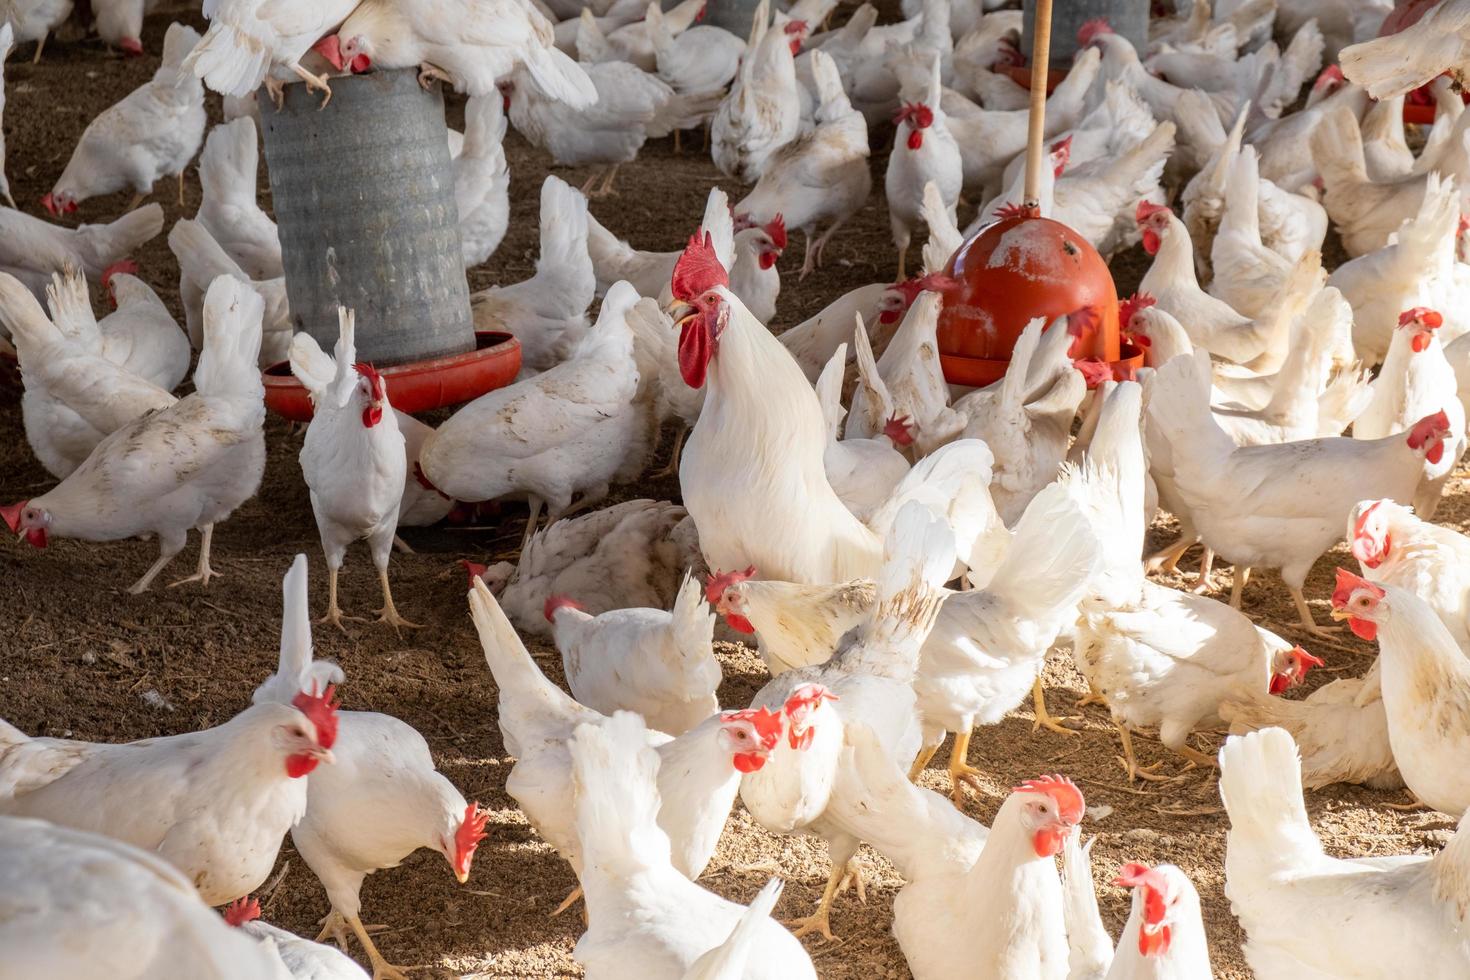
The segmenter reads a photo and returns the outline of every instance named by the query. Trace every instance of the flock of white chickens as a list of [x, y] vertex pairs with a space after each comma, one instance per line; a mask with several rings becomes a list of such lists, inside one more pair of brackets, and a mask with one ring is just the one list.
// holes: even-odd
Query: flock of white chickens
[[[799, 935], [832, 936], [829, 910], [850, 885], [864, 895], [864, 841], [903, 877], [891, 912], [897, 945], [918, 980], [1212, 977], [1199, 893], [1177, 866], [1124, 864], [1114, 883], [1133, 890], [1131, 912], [1115, 945], [1099, 913], [1082, 821], [1106, 816], [1066, 777], [1039, 773], [1012, 789], [988, 828], [965, 814], [966, 787], [985, 792], [969, 743], [1032, 697], [1037, 727], [1078, 734], [1047, 712], [1041, 678], [1048, 654], [1072, 660], [1116, 725], [1128, 781], [1175, 781], [1136, 760], [1132, 734], [1148, 729], [1188, 767], [1216, 767], [1230, 825], [1223, 886], [1257, 978], [1470, 977], [1470, 828], [1435, 854], [1330, 858], [1309, 823], [1302, 790], [1346, 782], [1408, 792], [1453, 819], [1470, 809], [1470, 538], [1429, 522], [1466, 445], [1470, 392], [1470, 121], [1457, 87], [1470, 62], [1470, 0], [1445, 0], [1405, 33], [1372, 41], [1388, 8], [1381, 0], [1224, 0], [1153, 19], [1147, 52], [1095, 21], [1048, 105], [1042, 208], [1111, 257], [1141, 242], [1153, 263], [1118, 317], [1150, 365], [1127, 380], [1073, 356], [1068, 318], [1026, 327], [1003, 380], [983, 390], [952, 389], [940, 373], [936, 331], [963, 211], [976, 228], [1020, 203], [1027, 93], [999, 69], [1016, 62], [1021, 13], [976, 0], [922, 0], [889, 25], [866, 3], [828, 32], [836, 0], [759, 7], [748, 39], [699, 23], [703, 0], [662, 9], [632, 0], [204, 0], [207, 33], [169, 26], [154, 78], [91, 122], [37, 215], [0, 207], [0, 352], [18, 361], [25, 440], [57, 485], [0, 513], [28, 545], [156, 537], [159, 558], [128, 591], [145, 593], [198, 530], [197, 585], [210, 584], [212, 530], [259, 490], [267, 458], [261, 367], [286, 360], [316, 406], [299, 457], [329, 575], [324, 622], [345, 629], [337, 578], [351, 543], [367, 541], [392, 629], [415, 629], [394, 599], [389, 570], [399, 528], [439, 523], [457, 505], [526, 498], [532, 512], [516, 563], [469, 567], [469, 611], [496, 686], [510, 797], [577, 877], [585, 927], [574, 951], [588, 978], [793, 979], [818, 975]], [[342, 952], [264, 923], [257, 901], [287, 834], [331, 902], [320, 936], [360, 948], [377, 979], [399, 977], [361, 921], [363, 880], [423, 847], [441, 853], [461, 884], [495, 823], [438, 771], [423, 736], [389, 714], [340, 708], [341, 667], [313, 659], [305, 556], [285, 574], [279, 669], [221, 726], [119, 745], [32, 736], [0, 721], [0, 978], [348, 978], [365, 972]], [[397, 68], [468, 95], [466, 132], [449, 134], [466, 268], [490, 260], [508, 227], [507, 123], [560, 164], [600, 168], [580, 193], [552, 175], [541, 186], [540, 252], [534, 278], [473, 295], [476, 327], [514, 333], [524, 350], [521, 376], [430, 427], [391, 408], [385, 376], [355, 358], [356, 315], [344, 309], [332, 352], [293, 330], [275, 227], [258, 200], [256, 118], [298, 80], [329, 102], [338, 75]], [[672, 252], [637, 251], [587, 210], [649, 139], [703, 128], [718, 169], [750, 189], [735, 201], [716, 188]], [[700, 885], [737, 798], [759, 828], [825, 840], [832, 868], [819, 907], [792, 932], [772, 920], [779, 880], [742, 907]], [[1326, 636], [1304, 591], [1309, 570], [1344, 539], [1357, 567], [1339, 569], [1330, 614], [1382, 651], [1371, 671], [1286, 699], [1322, 659], [1256, 625], [1239, 608], [1251, 569], [1278, 571], [1306, 633]], [[779, 334], [780, 259], [795, 231], [805, 236], [802, 277], [820, 276], [825, 246], [872, 199], [872, 152], [880, 152], [899, 279], [854, 289]], [[146, 0], [7, 0], [0, 49], [44, 40], [74, 12], [125, 53], [141, 55]], [[197, 153], [203, 201], [167, 235], [178, 262], [183, 328], [127, 257], [162, 230], [162, 209], [137, 206], [165, 176], [182, 182]], [[772, 674], [749, 705], [720, 705], [715, 640], [746, 636]], [[681, 503], [605, 498], [644, 476], [660, 438], [675, 433]], [[110, 225], [69, 226], [79, 202], [131, 189], [139, 199]], [[1148, 578], [1199, 542], [1205, 555], [1193, 593]], [[522, 641], [532, 634], [556, 643], [570, 694], [548, 680]], [[950, 800], [917, 783], [949, 733]], [[1160, 511], [1178, 520], [1178, 543], [1146, 558], [1145, 531]], [[1234, 566], [1231, 603], [1205, 597], [1214, 558]], [[1406, 138], [1405, 99], [1438, 107], [1433, 127]], [[225, 97], [225, 121], [206, 132], [206, 87]], [[1349, 260], [1323, 269], [1329, 226]], [[116, 309], [97, 319], [91, 289], [105, 289]]]

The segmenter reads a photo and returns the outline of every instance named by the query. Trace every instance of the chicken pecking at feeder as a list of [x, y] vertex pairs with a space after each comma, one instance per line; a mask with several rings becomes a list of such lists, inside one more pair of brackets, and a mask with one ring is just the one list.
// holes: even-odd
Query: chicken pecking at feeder
[[[261, 94], [265, 153], [278, 226], [293, 330], [308, 332], [327, 350], [336, 342], [338, 306], [356, 311], [358, 355], [382, 372], [391, 404], [407, 414], [463, 402], [510, 383], [520, 370], [520, 344], [508, 334], [475, 332], [464, 268], [442, 95], [420, 85], [415, 70], [395, 70], [333, 78], [333, 99], [326, 105], [303, 84], [288, 84], [279, 111]], [[266, 404], [278, 414], [299, 422], [311, 418], [311, 405], [305, 389], [284, 362], [265, 370]]]
[[1044, 150], [1044, 121], [1050, 44], [1051, 0], [1037, 0], [1033, 46], [1030, 111], [1024, 201], [964, 242], [951, 259], [945, 272], [957, 285], [946, 291], [937, 329], [942, 369], [950, 384], [979, 387], [991, 384], [1004, 376], [1016, 340], [1032, 318], [1068, 317], [1068, 328], [1076, 334], [1071, 354], [1093, 383], [1107, 373], [1123, 379], [1143, 363], [1143, 353], [1121, 339], [1116, 289], [1105, 261], [1085, 238], [1066, 225], [1041, 215], [1038, 197]]

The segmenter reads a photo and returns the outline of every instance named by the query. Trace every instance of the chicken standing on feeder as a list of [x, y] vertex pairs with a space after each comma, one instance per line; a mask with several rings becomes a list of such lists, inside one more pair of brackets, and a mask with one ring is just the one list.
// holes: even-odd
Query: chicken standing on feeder
[[323, 107], [332, 99], [327, 77], [314, 75], [300, 64], [309, 51], [316, 50], [341, 71], [341, 62], [332, 33], [359, 4], [359, 0], [323, 0], [303, 8], [263, 0], [214, 0], [205, 12], [210, 24], [203, 39], [183, 62], [182, 70], [193, 74], [214, 91], [224, 96], [239, 98], [253, 94], [264, 83], [279, 109], [283, 102], [285, 81], [300, 79], [311, 89], [324, 92]]
[[398, 613], [392, 595], [388, 571], [406, 474], [404, 440], [388, 401], [386, 380], [369, 364], [355, 362], [355, 312], [339, 308], [339, 337], [333, 355], [325, 354], [308, 332], [297, 333], [291, 344], [291, 370], [310, 394], [314, 412], [299, 456], [329, 569], [329, 605], [322, 621], [346, 630], [337, 600], [337, 578], [349, 545], [365, 537], [378, 573], [384, 601], [379, 620], [396, 628], [418, 628]]

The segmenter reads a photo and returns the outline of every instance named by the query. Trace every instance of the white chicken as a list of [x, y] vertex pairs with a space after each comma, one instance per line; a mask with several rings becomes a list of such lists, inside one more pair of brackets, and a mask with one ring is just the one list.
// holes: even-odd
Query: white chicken
[[300, 65], [308, 52], [314, 49], [333, 61], [335, 50], [322, 43], [359, 4], [358, 0], [326, 0], [305, 11], [281, 7], [265, 0], [215, 0], [205, 14], [211, 23], [205, 35], [183, 63], [182, 70], [193, 74], [212, 90], [229, 97], [245, 97], [266, 84], [278, 106], [282, 104], [284, 80], [301, 79], [311, 89], [324, 91], [324, 106], [332, 95], [326, 77], [314, 75]]
[[1344, 48], [1340, 55], [1343, 71], [1353, 82], [1366, 88], [1374, 99], [1385, 99], [1405, 94], [1448, 71], [1457, 80], [1463, 78], [1470, 65], [1470, 4], [1448, 0], [1425, 8], [1426, 12], [1414, 24], [1397, 32]]
[[6, 4], [5, 21], [11, 25], [14, 35], [13, 43], [24, 44], [32, 41], [36, 42], [32, 63], [39, 63], [49, 34], [66, 21], [73, 11], [73, 0], [11, 0]]
[[256, 493], [265, 468], [263, 387], [255, 364], [260, 342], [261, 303], [258, 297], [240, 282], [223, 278], [212, 285], [205, 309], [205, 346], [194, 374], [195, 393], [122, 427], [103, 440], [80, 467], [47, 494], [0, 510], [9, 527], [37, 547], [45, 547], [50, 534], [102, 542], [149, 534], [159, 537], [160, 557], [129, 590], [141, 594], [185, 544], [188, 529], [195, 528], [202, 534], [198, 572], [182, 581], [205, 584], [218, 575], [209, 564], [213, 527]]
[[670, 11], [667, 16], [657, 4], [650, 4], [645, 21], [655, 60], [657, 76], [679, 93], [690, 94], [723, 91], [733, 82], [746, 50], [745, 41], [726, 30], [710, 25], [696, 25], [679, 31]]
[[[573, 814], [574, 796], [568, 745], [576, 727], [606, 717], [575, 701], [542, 674], [484, 583], [476, 581], [469, 596], [470, 608], [487, 662], [499, 688], [497, 721], [508, 752], [516, 761], [506, 779], [506, 792], [518, 803], [537, 832], [580, 876], [585, 866]], [[657, 750], [661, 759], [659, 825], [672, 841], [674, 867], [691, 881], [699, 877], [711, 859], [739, 785], [740, 774], [759, 770], [784, 736], [782, 713], [761, 710], [717, 713], [679, 738], [639, 726], [643, 743]]]
[[1253, 147], [1243, 147], [1230, 167], [1227, 179], [1224, 208], [1217, 233], [1211, 246], [1211, 265], [1214, 275], [1208, 291], [1245, 318], [1256, 318], [1265, 315], [1284, 282], [1291, 274], [1294, 263], [1262, 242], [1259, 218], [1259, 189], [1258, 158]]
[[259, 902], [251, 897], [232, 902], [223, 913], [224, 922], [254, 939], [259, 947], [277, 957], [291, 978], [307, 977], [311, 980], [363, 980], [368, 974], [339, 949], [308, 940], [261, 920]]
[[110, 837], [69, 828], [46, 820], [0, 817], [0, 884], [13, 906], [0, 928], [0, 943], [6, 950], [6, 970], [14, 975], [151, 977], [182, 973], [198, 980], [292, 980], [276, 953], [226, 925], [201, 899], [186, 875], [162, 857]]
[[196, 220], [252, 280], [272, 280], [284, 275], [278, 231], [274, 222], [260, 207], [258, 201], [258, 151], [255, 124], [250, 118], [244, 117], [216, 127], [209, 134], [198, 166], [202, 193]]
[[[670, 839], [658, 821], [662, 813], [659, 773], [669, 763], [647, 745], [645, 732], [636, 714], [620, 713], [610, 718], [578, 725], [569, 745], [575, 794], [576, 833], [586, 858], [581, 877], [587, 900], [589, 927], [572, 952], [591, 980], [683, 980], [707, 952], [725, 942], [747, 911], [693, 883], [672, 863]], [[809, 956], [790, 932], [769, 918], [761, 918], [753, 926], [759, 941], [753, 942], [740, 976], [752, 980], [816, 980]]]
[[[629, 63], [646, 72], [653, 73], [657, 66], [653, 21], [645, 11], [645, 15], [617, 27], [587, 45], [580, 31], [578, 37], [578, 56], [583, 63], [617, 61]], [[667, 10], [667, 17], [661, 9], [657, 15], [662, 22], [662, 28], [672, 37], [678, 37], [693, 24], [703, 19], [706, 7], [705, 0], [682, 0]], [[591, 10], [585, 10], [581, 15], [584, 22], [589, 21]], [[593, 29], [601, 33], [593, 20]]]
[[21, 400], [22, 418], [28, 443], [45, 468], [60, 480], [70, 476], [109, 434], [156, 410], [170, 406], [177, 400], [166, 390], [110, 361], [102, 352], [102, 339], [92, 313], [84, 281], [74, 271], [66, 280], [59, 276], [48, 292], [55, 320], [48, 318], [22, 283], [0, 273], [0, 321], [9, 329], [18, 354], [24, 391]]
[[[1470, 971], [1470, 956], [1459, 937], [1459, 926], [1467, 901], [1464, 882], [1470, 879], [1470, 832], [1462, 828], [1438, 855], [1387, 856], [1345, 860], [1329, 856], [1311, 827], [1302, 797], [1301, 769], [1291, 737], [1277, 728], [1230, 739], [1221, 752], [1221, 793], [1230, 821], [1225, 862], [1225, 893], [1245, 932], [1244, 957], [1256, 976], [1264, 980], [1355, 975], [1384, 978], [1415, 974], [1452, 975]], [[1308, 922], [1291, 920], [1306, 901], [1314, 911]]]
[[[333, 935], [345, 949], [345, 929], [350, 926], [372, 962], [374, 978], [403, 978], [403, 974], [383, 959], [359, 919], [361, 886], [366, 875], [394, 867], [420, 847], [440, 852], [461, 884], [466, 880], [490, 815], [467, 801], [435, 767], [427, 743], [415, 729], [388, 714], [361, 711], [337, 711], [337, 737], [333, 766], [316, 771], [307, 784], [305, 812], [291, 830], [293, 845], [327, 890], [332, 912], [323, 920], [322, 936]], [[252, 696], [256, 704], [289, 702], [292, 690], [310, 689], [329, 680], [341, 681], [342, 672], [330, 663], [312, 661], [306, 557], [298, 554], [283, 581], [283, 612], [278, 669]]]
[[1408, 432], [1370, 441], [1337, 438], [1315, 439], [1276, 445], [1238, 447], [1213, 419], [1208, 407], [1208, 379], [1195, 358], [1176, 358], [1158, 370], [1150, 397], [1149, 420], [1168, 440], [1178, 487], [1207, 546], [1236, 566], [1278, 568], [1296, 606], [1303, 627], [1320, 634], [1301, 591], [1308, 571], [1322, 553], [1340, 539], [1347, 513], [1360, 499], [1385, 496], [1401, 501], [1412, 500], [1421, 483], [1426, 461], [1438, 462], [1450, 437], [1448, 419], [1442, 413], [1419, 420]]
[[770, 0], [762, 0], [754, 11], [751, 31], [734, 85], [718, 107], [711, 123], [711, 150], [713, 161], [723, 174], [751, 184], [759, 179], [773, 154], [797, 137], [800, 125], [801, 109], [793, 57], [781, 31], [770, 29]]
[[773, 676], [795, 668], [823, 663], [835, 651], [843, 635], [868, 620], [876, 601], [876, 585], [870, 578], [829, 586], [812, 586], [755, 578], [755, 568], [717, 573], [707, 578], [706, 595], [717, 613], [737, 632], [757, 637], [758, 651]]
[[151, 80], [97, 116], [84, 131], [64, 171], [42, 203], [52, 215], [74, 212], [81, 201], [129, 188], [136, 194], [128, 210], [136, 208], [151, 192], [156, 181], [166, 176], [178, 179], [180, 206], [183, 202], [184, 172], [203, 142], [206, 121], [203, 88], [199, 80], [179, 67], [200, 39], [196, 31], [175, 22], [166, 34], [163, 61]]
[[585, 108], [597, 101], [598, 93], [584, 70], [554, 46], [553, 26], [531, 4], [499, 0], [361, 0], [338, 29], [341, 61], [357, 71], [373, 66], [384, 69], [419, 68], [421, 81], [436, 79], [449, 83], [456, 91], [473, 97], [494, 95], [496, 81], [523, 64], [544, 94], [573, 108]]
[[[867, 521], [887, 499], [909, 471], [911, 465], [901, 451], [914, 443], [909, 420], [893, 414], [891, 401], [884, 409], [887, 414], [883, 427], [877, 434], [867, 437], [837, 438], [845, 411], [840, 402], [846, 363], [846, 344], [839, 347], [815, 384], [830, 438], [823, 457], [825, 474], [837, 495], [859, 520]], [[855, 336], [860, 342], [866, 342], [866, 331], [860, 325]]]
[[215, 279], [227, 277], [247, 284], [263, 303], [262, 336], [258, 361], [261, 369], [288, 360], [290, 344], [295, 331], [289, 308], [289, 297], [283, 275], [267, 280], [253, 280], [199, 222], [194, 220], [179, 220], [167, 236], [170, 248], [179, 264], [180, 294], [185, 313], [185, 327], [194, 346], [199, 347], [203, 344], [205, 298]]
[[846, 433], [847, 438], [874, 438], [890, 430], [889, 423], [899, 417], [916, 430], [911, 438], [918, 458], [955, 439], [966, 426], [966, 417], [949, 406], [949, 389], [941, 369], [937, 331], [942, 295], [936, 291], [925, 291], [914, 301], [880, 359], [874, 361], [866, 330], [860, 323], [854, 335], [860, 381], [852, 397]]
[[941, 103], [940, 63], [936, 54], [931, 74], [922, 90], [901, 91], [902, 106], [896, 119], [897, 130], [887, 166], [884, 185], [894, 243], [899, 252], [898, 279], [906, 278], [906, 260], [913, 229], [921, 223], [921, 210], [927, 186], [932, 183], [938, 192], [953, 222], [963, 180], [962, 160], [957, 142], [949, 130]]
[[1361, 501], [1348, 516], [1349, 549], [1369, 581], [1410, 591], [1431, 607], [1462, 650], [1470, 651], [1470, 565], [1470, 540], [1452, 528], [1436, 525], [1416, 515], [1411, 509], [1388, 499]]
[[523, 634], [550, 638], [551, 629], [544, 617], [545, 600], [555, 594], [573, 594], [593, 614], [629, 607], [666, 608], [673, 604], [685, 570], [704, 573], [697, 532], [682, 505], [644, 499], [626, 501], [579, 517], [557, 521], [536, 534], [522, 553], [518, 566], [503, 561], [472, 575], [484, 579]]
[[1434, 610], [1410, 592], [1395, 586], [1377, 585], [1339, 568], [1337, 588], [1332, 597], [1333, 619], [1346, 620], [1356, 636], [1380, 644], [1379, 668], [1383, 702], [1387, 714], [1389, 740], [1397, 766], [1410, 792], [1429, 806], [1451, 815], [1470, 809], [1470, 781], [1447, 763], [1470, 742], [1470, 731], [1464, 723], [1470, 691], [1470, 663]]
[[1437, 335], [1444, 318], [1436, 311], [1420, 306], [1403, 312], [1378, 377], [1371, 383], [1372, 399], [1354, 422], [1353, 433], [1357, 439], [1376, 439], [1407, 430], [1421, 418], [1441, 410], [1447, 416], [1450, 428], [1442, 457], [1426, 466], [1425, 483], [1413, 502], [1416, 513], [1432, 519], [1442, 488], [1466, 448], [1464, 409], [1458, 398], [1456, 377]]
[[220, 905], [251, 892], [265, 882], [287, 830], [301, 818], [307, 803], [306, 776], [323, 763], [331, 764], [337, 735], [336, 709], [330, 688], [318, 695], [299, 692], [291, 704], [255, 704], [216, 728], [129, 743], [97, 743], [50, 738], [31, 738], [0, 721], [0, 815], [43, 818], [60, 825], [102, 834], [158, 854], [190, 879], [207, 905]]
[[329, 603], [322, 621], [346, 630], [337, 600], [337, 579], [349, 545], [366, 538], [384, 596], [379, 620], [396, 628], [418, 626], [399, 615], [392, 597], [388, 569], [406, 475], [406, 454], [396, 412], [390, 410], [386, 380], [369, 364], [356, 362], [354, 311], [339, 308], [339, 337], [332, 355], [326, 354], [308, 332], [297, 333], [291, 344], [291, 370], [310, 395], [314, 411], [299, 456], [328, 566]]
[[191, 350], [188, 337], [180, 328], [165, 304], [144, 281], [127, 272], [115, 272], [103, 283], [115, 310], [97, 323], [101, 334], [103, 356], [125, 370], [148, 380], [167, 391], [173, 391], [187, 373], [191, 358]]
[[587, 310], [595, 295], [595, 276], [587, 248], [588, 232], [586, 199], [555, 176], [548, 176], [542, 185], [540, 201], [540, 247], [535, 276], [523, 282], [489, 288], [471, 295], [476, 330], [510, 332], [522, 344], [522, 375], [546, 371], [567, 359], [573, 350], [588, 336]]
[[554, 595], [546, 600], [546, 618], [552, 625], [552, 637], [561, 655], [568, 686], [577, 701], [605, 715], [621, 710], [636, 711], [650, 728], [676, 737], [689, 731], [720, 710], [715, 693], [722, 675], [712, 649], [715, 617], [706, 608], [701, 583], [687, 573], [671, 610], [627, 608], [589, 616], [572, 597]]
[[476, 502], [518, 493], [528, 496], [531, 510], [522, 547], [534, 532], [543, 506], [552, 522], [567, 514], [579, 493], [578, 506], [588, 506], [605, 498], [611, 483], [641, 469], [648, 433], [631, 404], [639, 380], [627, 315], [639, 297], [630, 285], [619, 283], [605, 297], [597, 324], [573, 347], [569, 359], [542, 374], [488, 393], [463, 407], [437, 429], [419, 454], [423, 473], [429, 483], [454, 499]]
[[803, 374], [814, 384], [836, 349], [851, 338], [855, 315], [861, 317], [865, 323], [873, 325], [873, 346], [880, 354], [915, 299], [926, 290], [943, 290], [950, 281], [937, 273], [893, 283], [876, 283], [859, 287], [841, 295], [807, 320], [782, 332], [778, 339], [796, 361]]
[[509, 171], [503, 145], [506, 123], [502, 99], [492, 95], [467, 101], [465, 139], [461, 153], [454, 159], [455, 191], [464, 264], [466, 268], [482, 265], [494, 254], [505, 234], [509, 220]]
[[738, 220], [746, 219], [761, 225], [781, 214], [786, 228], [803, 231], [806, 241], [801, 275], [803, 279], [821, 264], [825, 247], [837, 230], [865, 204], [871, 191], [872, 179], [868, 164], [868, 127], [861, 113], [852, 108], [832, 60], [819, 51], [813, 53], [813, 69], [816, 79], [819, 103], [815, 115], [816, 128], [778, 149], [767, 158], [754, 188], [733, 207]]
[[81, 225], [75, 228], [64, 228], [16, 210], [0, 208], [0, 271], [12, 275], [25, 284], [38, 299], [43, 298], [52, 275], [69, 267], [82, 270], [90, 283], [100, 285], [108, 272], [119, 268], [128, 257], [161, 232], [163, 225], [163, 209], [154, 202], [104, 225]]

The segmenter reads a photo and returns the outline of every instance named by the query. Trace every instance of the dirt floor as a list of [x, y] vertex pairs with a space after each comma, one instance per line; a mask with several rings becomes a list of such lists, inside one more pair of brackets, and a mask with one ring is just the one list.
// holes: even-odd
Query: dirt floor
[[[12, 541], [1, 542], [0, 714], [27, 732], [102, 741], [130, 740], [215, 726], [248, 705], [251, 690], [276, 664], [282, 576], [295, 553], [306, 552], [312, 564], [313, 610], [326, 605], [319, 545], [298, 463], [299, 439], [274, 417], [268, 423], [269, 462], [261, 492], [217, 530], [213, 564], [224, 576], [210, 587], [160, 588], [137, 598], [122, 591], [155, 559], [153, 544], [135, 541], [103, 545], [58, 541], [42, 552]], [[390, 961], [424, 966], [419, 976], [572, 977], [580, 974], [570, 955], [582, 925], [577, 914], [547, 915], [575, 884], [571, 871], [535, 836], [503, 789], [509, 765], [496, 724], [496, 692], [467, 616], [459, 558], [506, 557], [518, 543], [525, 511], [509, 504], [501, 527], [407, 533], [418, 554], [394, 556], [392, 572], [401, 612], [427, 628], [403, 634], [369, 623], [317, 631], [317, 655], [339, 661], [349, 677], [342, 694], [346, 708], [390, 712], [424, 733], [444, 774], [495, 813], [468, 886], [457, 886], [440, 856], [421, 850], [397, 869], [373, 875], [364, 888], [364, 919], [387, 925], [378, 940]], [[1080, 737], [1033, 731], [1028, 707], [972, 740], [971, 761], [987, 773], [985, 793], [970, 796], [966, 811], [988, 825], [1011, 785], [1040, 773], [1065, 772], [1109, 815], [1088, 823], [1103, 915], [1115, 935], [1126, 917], [1128, 894], [1108, 884], [1124, 861], [1171, 862], [1186, 870], [1202, 894], [1217, 976], [1245, 978], [1238, 926], [1222, 893], [1225, 829], [1213, 772], [1191, 771], [1170, 784], [1129, 786], [1115, 758], [1118, 743], [1104, 708], [1084, 708]], [[6, 67], [8, 170], [17, 201], [35, 214], [88, 120], [151, 75], [169, 17], [153, 16], [144, 34], [148, 58], [121, 61], [96, 42], [54, 43], [35, 67], [27, 45]], [[601, 221], [642, 248], [680, 247], [714, 182], [740, 193], [697, 153], [675, 156], [665, 140], [651, 145], [619, 177], [619, 196], [592, 205]], [[814, 907], [827, 872], [823, 845], [817, 839], [779, 839], [756, 827], [738, 804], [703, 885], [744, 903], [775, 873], [789, 882], [778, 913], [792, 918]], [[1390, 811], [1404, 796], [1339, 785], [1308, 795], [1308, 809], [1329, 850], [1339, 855], [1384, 855], [1438, 849], [1454, 826], [1444, 815]], [[858, 218], [832, 241], [828, 268], [799, 285], [800, 249], [793, 239], [776, 326], [794, 325], [852, 286], [893, 278], [896, 268], [881, 191], [885, 153], [874, 153], [875, 196]], [[897, 876], [869, 851], [878, 879], [864, 906], [844, 895], [833, 912], [837, 942], [806, 941], [823, 978], [909, 976], [889, 929]], [[508, 141], [513, 197], [511, 230], [488, 266], [470, 273], [473, 287], [529, 277], [537, 251], [538, 188], [550, 162], [513, 133]], [[1365, 671], [1375, 650], [1347, 634], [1327, 642], [1302, 636], [1280, 580], [1269, 574], [1252, 581], [1245, 594], [1247, 613], [1329, 661], [1308, 686]], [[325, 893], [287, 841], [281, 856], [284, 878], [264, 899], [268, 920], [311, 937], [326, 908]], [[18, 400], [7, 394], [0, 403], [0, 501], [31, 498], [52, 484], [24, 442]], [[721, 704], [743, 707], [765, 679], [763, 664], [750, 650], [724, 645]], [[354, 550], [343, 576], [343, 608], [364, 615], [377, 606], [377, 585], [365, 552]], [[177, 310], [177, 267], [162, 235], [138, 254], [144, 276]], [[1086, 685], [1064, 656], [1054, 656], [1046, 678], [1053, 711], [1067, 710]], [[1340, 547], [1320, 561], [1306, 589], [1323, 622], [1334, 567], [1350, 561]], [[1455, 481], [1437, 519], [1463, 530], [1470, 515], [1470, 489]], [[169, 222], [192, 215], [200, 200], [197, 178], [191, 171], [185, 207], [178, 207], [170, 184], [157, 188]], [[1127, 295], [1147, 265], [1140, 249], [1114, 261], [1120, 294]], [[82, 204], [80, 221], [109, 221], [127, 205], [126, 193]], [[665, 479], [619, 489], [619, 497], [678, 498], [677, 480]], [[1182, 764], [1151, 739], [1138, 738], [1141, 761], [1178, 773]], [[191, 573], [196, 554], [191, 546], [161, 578], [167, 582]], [[555, 649], [535, 646], [547, 675], [562, 678]], [[947, 792], [943, 752], [924, 784]], [[1228, 590], [1229, 572], [1217, 576], [1216, 597]], [[588, 173], [558, 170], [576, 186]], [[1161, 524], [1153, 544], [1171, 536]]]

